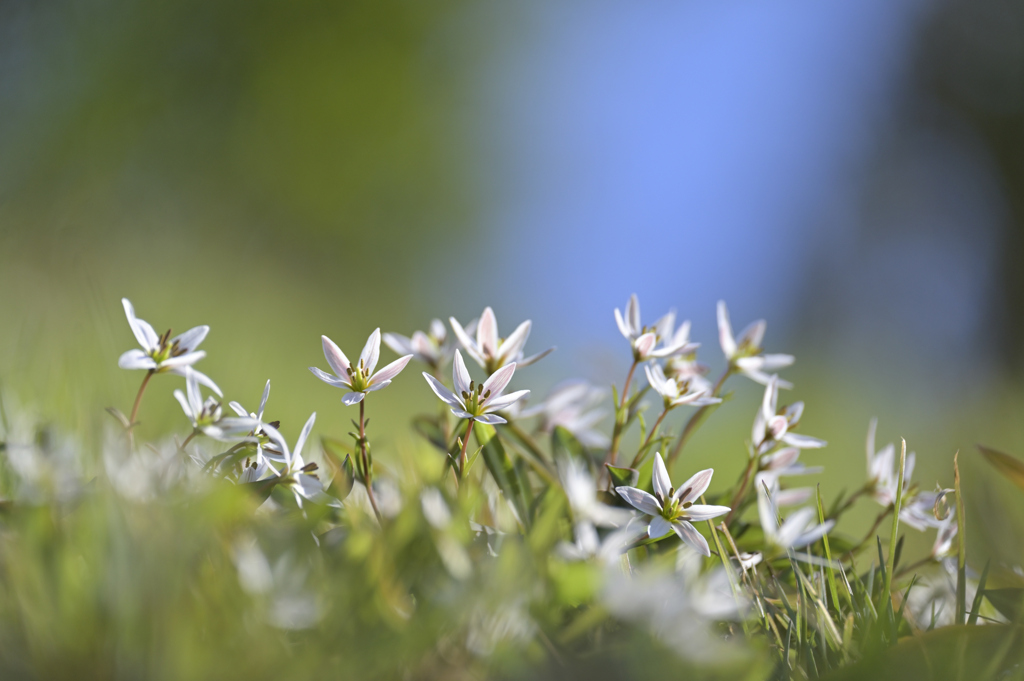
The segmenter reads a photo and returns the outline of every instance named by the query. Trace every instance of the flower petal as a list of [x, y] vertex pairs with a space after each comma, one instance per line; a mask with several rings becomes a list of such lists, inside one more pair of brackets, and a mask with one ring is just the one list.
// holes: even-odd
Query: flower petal
[[172, 345], [177, 342], [180, 348], [189, 351], [193, 350], [198, 347], [208, 334], [210, 327], [206, 325], [202, 325], [193, 328], [175, 337], [170, 341]]
[[683, 521], [678, 521], [671, 524], [677, 535], [687, 544], [706, 557], [710, 557], [710, 550], [706, 540], [689, 522]]
[[372, 374], [379, 359], [381, 336], [380, 329], [376, 328], [370, 335], [363, 349], [360, 354], [360, 362], [364, 368], [366, 375]]
[[185, 371], [186, 385], [186, 394], [194, 415], [200, 414], [203, 408], [203, 401], [198, 382], [195, 376], [195, 372], [190, 367], [186, 367]]
[[318, 378], [326, 383], [335, 387], [346, 388], [350, 388], [350, 383], [346, 380], [327, 373], [316, 367], [308, 367], [311, 372]]
[[637, 295], [634, 292], [631, 296], [627, 304], [626, 311], [626, 319], [634, 335], [639, 334], [641, 328], [641, 319], [640, 306]]
[[364, 392], [367, 393], [377, 391], [385, 388], [389, 386], [392, 382], [391, 380], [384, 380], [386, 381], [376, 382], [366, 388]]
[[464, 393], [470, 392], [470, 385], [472, 381], [469, 373], [460, 351], [456, 349], [454, 354], [453, 367], [453, 383], [456, 395], [460, 396]]
[[809, 436], [803, 435], [796, 433], [788, 432], [782, 436], [782, 441], [789, 445], [803, 449], [818, 448], [826, 447], [827, 442], [823, 440]]
[[159, 342], [159, 337], [148, 323], [136, 317], [133, 306], [127, 298], [122, 298], [122, 304], [129, 324], [137, 340], [144, 350], [149, 351], [157, 349]]
[[[217, 384], [205, 374], [193, 368], [190, 369], [198, 383], [207, 387], [220, 397], [223, 397], [223, 393]], [[178, 375], [185, 376], [187, 367], [171, 367], [170, 372]]]
[[155, 369], [158, 364], [142, 350], [137, 348], [125, 352], [118, 358], [118, 366], [123, 369]]
[[495, 414], [484, 414], [476, 417], [475, 420], [480, 423], [491, 425], [507, 424], [507, 420]]
[[660, 515], [662, 509], [661, 505], [655, 497], [646, 491], [637, 488], [625, 486], [615, 488], [616, 493], [624, 500], [635, 508], [649, 515], [656, 516]]
[[205, 351], [194, 351], [175, 357], [171, 357], [159, 363], [159, 368], [166, 368], [185, 367], [195, 363], [203, 359], [206, 355]]
[[195, 427], [196, 419], [188, 400], [185, 395], [180, 389], [174, 389], [173, 395], [182, 407], [183, 411]]
[[733, 335], [726, 304], [724, 301], [719, 301], [717, 308], [717, 316], [720, 345], [724, 354], [728, 360], [732, 360], [737, 351], [737, 345]]
[[497, 357], [499, 339], [496, 318], [491, 307], [488, 306], [484, 309], [477, 327], [477, 345], [480, 351], [484, 356]]
[[750, 324], [741, 332], [737, 338], [737, 344], [742, 346], [745, 345], [751, 348], [760, 348], [765, 334], [767, 323], [764, 319], [756, 320]]
[[412, 339], [395, 333], [383, 333], [382, 340], [387, 346], [397, 354], [402, 355], [413, 353]]
[[271, 384], [269, 378], [267, 382], [266, 382], [257, 413], [257, 418], [262, 420], [264, 414], [265, 406], [269, 397], [270, 387]]
[[346, 356], [334, 342], [323, 334], [322, 339], [322, 345], [325, 358], [333, 371], [340, 378], [347, 379], [350, 366], [350, 362]]
[[822, 524], [815, 526], [806, 532], [800, 535], [791, 545], [792, 548], [802, 548], [816, 541], [829, 532], [835, 524], [835, 520], [829, 520]]
[[481, 392], [483, 394], [491, 393], [491, 399], [498, 396], [507, 386], [513, 377], [517, 365], [513, 362], [500, 368], [491, 375], [484, 383]]
[[533, 364], [550, 354], [557, 349], [554, 345], [552, 347], [526, 358], [517, 361], [517, 366], [521, 367]]
[[484, 402], [483, 406], [487, 412], [493, 412], [502, 410], [507, 408], [516, 402], [526, 397], [530, 394], [530, 390], [522, 390], [504, 395], [495, 396]]
[[360, 402], [365, 398], [365, 392], [350, 392], [342, 396], [341, 402], [347, 406], [351, 406]]
[[436, 395], [444, 402], [450, 406], [461, 409], [464, 408], [462, 401], [443, 384], [434, 377], [426, 372], [421, 372]]
[[498, 346], [498, 350], [496, 354], [499, 358], [499, 362], [503, 363], [516, 360], [518, 355], [521, 354], [523, 348], [529, 336], [532, 327], [532, 323], [529, 319], [520, 324], [508, 338]]
[[628, 340], [632, 341], [633, 337], [630, 329], [622, 314], [618, 308], [615, 308], [614, 313], [616, 323], [622, 335]]
[[651, 332], [649, 332], [639, 336], [634, 343], [634, 351], [640, 360], [646, 359], [654, 348], [657, 338], [655, 334]]
[[657, 515], [652, 517], [648, 527], [648, 536], [652, 539], [656, 539], [664, 536], [674, 531], [672, 526], [664, 517]]
[[316, 412], [313, 412], [305, 424], [296, 442], [292, 455], [293, 462], [301, 456], [301, 452], [308, 437], [314, 425], [316, 418]]
[[672, 484], [663, 459], [659, 451], [655, 456], [652, 473], [652, 484], [656, 496], [666, 500], [670, 497]]
[[375, 384], [391, 380], [397, 376], [406, 366], [413, 357], [413, 355], [409, 354], [390, 363], [383, 368], [371, 377], [369, 382], [371, 386]]
[[675, 494], [675, 498], [681, 503], [687, 503], [692, 502], [705, 493], [711, 481], [714, 470], [709, 468], [698, 472], [685, 482], [680, 485]]
[[804, 507], [794, 512], [786, 519], [778, 530], [777, 541], [780, 546], [787, 548], [794, 547], [794, 543], [799, 539], [812, 521], [815, 512], [813, 509]]
[[702, 521], [707, 520], [727, 514], [731, 511], [730, 507], [718, 505], [692, 505], [684, 511], [689, 521]]
[[453, 317], [449, 317], [450, 324], [457, 339], [464, 349], [471, 357], [476, 362], [482, 366], [485, 364], [485, 359], [481, 353], [476, 343], [458, 321]]
[[795, 356], [787, 354], [766, 354], [762, 356], [762, 364], [761, 368], [766, 371], [773, 371], [790, 366], [795, 362]]
[[250, 412], [247, 412], [241, 404], [236, 401], [229, 402], [229, 407], [240, 417], [248, 417]]

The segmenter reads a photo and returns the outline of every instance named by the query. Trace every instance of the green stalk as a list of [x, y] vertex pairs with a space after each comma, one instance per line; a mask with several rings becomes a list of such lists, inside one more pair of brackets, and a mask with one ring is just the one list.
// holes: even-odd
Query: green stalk
[[961, 490], [960, 474], [958, 464], [958, 450], [954, 455], [954, 483], [956, 498], [958, 553], [958, 562], [956, 598], [956, 624], [964, 624], [966, 616], [966, 551], [965, 528], [965, 513]]
[[[822, 537], [825, 552], [829, 565], [827, 569], [827, 573], [829, 584], [832, 594], [832, 598], [834, 606], [838, 615], [841, 615], [841, 611], [835, 577], [834, 570], [831, 565], [832, 559], [827, 532]], [[820, 482], [817, 486], [817, 506], [819, 519], [819, 523], [824, 524], [825, 520], [821, 497], [820, 486]]]
[[889, 547], [889, 551], [883, 589], [883, 593], [891, 609], [891, 585], [895, 564], [896, 545], [898, 537], [899, 517], [902, 500], [904, 479], [906, 452], [905, 438], [902, 442], [899, 473], [893, 515], [893, 521]]

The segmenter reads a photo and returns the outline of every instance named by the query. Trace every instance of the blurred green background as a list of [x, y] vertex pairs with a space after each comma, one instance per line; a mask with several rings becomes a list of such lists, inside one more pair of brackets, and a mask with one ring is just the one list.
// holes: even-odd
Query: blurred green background
[[[713, 301], [728, 297], [737, 327], [762, 314], [769, 317], [768, 350], [796, 353], [794, 398], [808, 401], [803, 430], [833, 443], [805, 460], [825, 464], [825, 497], [862, 483], [867, 420], [880, 417], [879, 444], [904, 436], [918, 453], [921, 486], [951, 485], [951, 454], [961, 449], [972, 506], [971, 544], [1019, 562], [1024, 506], [976, 460], [975, 441], [1024, 454], [1020, 380], [1023, 280], [1020, 275], [1024, 109], [1019, 76], [1024, 64], [1020, 3], [863, 3], [853, 7], [717, 9], [657, 4], [634, 9], [617, 3], [303, 2], [3, 3], [0, 15], [0, 380], [10, 395], [65, 427], [94, 435], [111, 405], [127, 411], [142, 374], [116, 369], [117, 356], [135, 345], [118, 302], [125, 295], [158, 331], [211, 324], [201, 368], [219, 382], [227, 398], [255, 406], [266, 379], [273, 383], [268, 412], [292, 439], [310, 411], [318, 411], [317, 433], [341, 436], [350, 428], [337, 392], [313, 378], [305, 367], [323, 364], [318, 335], [327, 334], [354, 355], [374, 327], [408, 334], [434, 317], [468, 319], [493, 303], [504, 333], [527, 316], [536, 320], [529, 351], [557, 343], [561, 351], [517, 376], [517, 386], [543, 391], [561, 378], [580, 375], [597, 382], [622, 381], [628, 356], [610, 313], [636, 291], [649, 321], [672, 305], [692, 320], [703, 358], [718, 369]], [[760, 389], [734, 378], [737, 396], [689, 446], [692, 465], [712, 465], [727, 479], [737, 473]], [[412, 367], [371, 403], [376, 451], [386, 462], [397, 447], [413, 447], [407, 417], [436, 405]], [[141, 410], [143, 439], [185, 430], [171, 392], [182, 380], [159, 376]], [[839, 529], [856, 534], [874, 513], [867, 508]], [[684, 137], [661, 144], [665, 119]], [[667, 158], [634, 154], [665, 146]], [[766, 195], [785, 207], [761, 212]], [[726, 149], [737, 165], [714, 165]], [[690, 108], [710, 100], [726, 110]], [[765, 215], [763, 225], [736, 209]], [[764, 79], [755, 65], [775, 64]]]

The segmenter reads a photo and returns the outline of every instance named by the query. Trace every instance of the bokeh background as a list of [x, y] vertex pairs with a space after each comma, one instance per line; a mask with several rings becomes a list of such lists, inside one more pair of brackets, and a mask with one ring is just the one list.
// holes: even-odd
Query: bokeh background
[[[1024, 3], [999, 0], [792, 3], [403, 1], [9, 2], [0, 3], [0, 380], [10, 396], [67, 428], [98, 433], [107, 405], [128, 409], [141, 375], [116, 369], [116, 357], [134, 344], [118, 300], [126, 295], [158, 330], [212, 324], [202, 368], [221, 384], [228, 398], [255, 405], [265, 379], [273, 382], [269, 413], [291, 438], [313, 409], [319, 434], [344, 436], [351, 415], [305, 367], [323, 363], [318, 336], [324, 332], [355, 354], [373, 327], [408, 333], [450, 313], [465, 321], [492, 304], [504, 333], [526, 317], [535, 321], [529, 350], [558, 345], [558, 353], [517, 375], [517, 385], [541, 392], [568, 376], [621, 384], [629, 356], [611, 315], [636, 291], [648, 321], [672, 307], [693, 322], [704, 360], [719, 369], [714, 302], [727, 299], [736, 325], [767, 317], [767, 348], [796, 354], [793, 398], [808, 401], [803, 430], [833, 444], [804, 458], [824, 465], [826, 497], [863, 480], [863, 441], [870, 416], [880, 417], [880, 444], [903, 436], [918, 453], [920, 484], [951, 486], [951, 457], [960, 449], [977, 523], [970, 540], [1015, 561], [1024, 514], [1013, 492], [976, 460], [975, 441], [1024, 455], [1024, 314]], [[738, 469], [760, 389], [734, 378], [735, 398], [692, 443], [687, 458], [731, 477]], [[434, 406], [426, 386], [412, 370], [373, 401], [377, 455], [414, 444], [404, 419]], [[170, 391], [181, 379], [161, 377], [145, 400], [141, 429], [148, 438], [185, 426]], [[868, 510], [848, 521], [850, 534], [871, 519]]]

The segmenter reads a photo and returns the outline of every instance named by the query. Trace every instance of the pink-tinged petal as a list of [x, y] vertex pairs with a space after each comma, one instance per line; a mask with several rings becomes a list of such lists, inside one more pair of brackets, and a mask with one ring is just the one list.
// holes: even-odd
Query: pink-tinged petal
[[180, 389], [174, 389], [173, 395], [182, 407], [183, 411], [192, 423], [194, 427], [196, 419], [188, 400], [185, 395]]
[[634, 487], [622, 486], [615, 488], [616, 493], [624, 500], [635, 508], [646, 514], [654, 516], [660, 515], [662, 509], [661, 505], [655, 497], [649, 493]]
[[360, 354], [360, 361], [367, 375], [372, 374], [379, 359], [381, 336], [380, 329], [376, 328], [370, 335], [363, 349]]
[[387, 332], [382, 335], [383, 342], [394, 352], [399, 355], [409, 354], [414, 352], [411, 338], [394, 333]]
[[118, 366], [123, 369], [155, 369], [157, 365], [155, 361], [150, 357], [141, 349], [134, 349], [125, 352], [119, 357]]
[[203, 359], [206, 355], [205, 351], [200, 350], [169, 358], [159, 363], [159, 368], [172, 368], [189, 366]]
[[452, 414], [458, 418], [463, 419], [475, 418], [473, 415], [457, 407], [450, 410]]
[[267, 382], [266, 382], [257, 413], [257, 418], [262, 420], [266, 404], [268, 400], [270, 389], [271, 384], [269, 378]]
[[505, 395], [493, 396], [482, 405], [488, 412], [499, 411], [507, 408], [516, 402], [526, 397], [530, 394], [530, 390], [521, 390]]
[[371, 377], [370, 382], [371, 386], [377, 383], [393, 380], [406, 366], [414, 355], [409, 354], [394, 361], [387, 365]]
[[553, 346], [541, 352], [521, 360], [517, 361], [517, 366], [521, 367], [533, 364], [555, 351], [557, 348]]
[[322, 338], [322, 345], [325, 358], [334, 373], [340, 378], [347, 379], [350, 363], [347, 357], [333, 341], [324, 335]]
[[615, 320], [620, 332], [626, 339], [631, 341], [633, 340], [633, 336], [629, 327], [618, 307], [614, 311]]
[[206, 325], [202, 325], [193, 328], [173, 338], [170, 342], [173, 345], [176, 341], [180, 348], [187, 350], [193, 350], [200, 345], [207, 335], [210, 327]]
[[652, 475], [652, 483], [655, 495], [661, 499], [668, 499], [671, 495], [671, 481], [663, 459], [660, 452], [655, 454]]
[[637, 295], [634, 292], [631, 296], [627, 304], [626, 313], [626, 319], [632, 330], [634, 335], [639, 333], [641, 326], [641, 319], [640, 306]]
[[657, 515], [653, 516], [648, 526], [648, 536], [652, 539], [657, 539], [669, 534], [673, 531], [672, 525], [661, 516]]
[[341, 402], [348, 407], [359, 403], [365, 398], [365, 392], [350, 392], [341, 397]]
[[308, 367], [311, 372], [318, 378], [326, 383], [335, 387], [344, 388], [350, 388], [350, 383], [346, 380], [327, 373], [316, 367]]
[[241, 404], [236, 401], [231, 401], [228, 406], [240, 417], [248, 417], [250, 412], [247, 412]]
[[763, 459], [764, 465], [771, 470], [781, 470], [789, 467], [796, 462], [800, 454], [800, 449], [793, 447], [787, 447]]
[[528, 320], [521, 323], [514, 331], [504, 342], [500, 343], [497, 354], [500, 363], [515, 360], [522, 351], [529, 336], [532, 326], [532, 322]]
[[738, 345], [745, 346], [752, 348], [760, 348], [765, 334], [767, 322], [762, 319], [753, 322], [744, 329], [737, 338]]
[[507, 387], [513, 376], [517, 366], [514, 362], [500, 368], [491, 375], [484, 383], [480, 394], [485, 394], [490, 393], [492, 399], [501, 393]]
[[766, 354], [762, 356], [762, 364], [761, 368], [766, 371], [775, 371], [792, 365], [795, 361], [795, 356], [787, 354]]
[[476, 343], [470, 336], [466, 329], [464, 329], [454, 317], [450, 317], [449, 321], [456, 338], [465, 350], [475, 362], [482, 366], [486, 365], [486, 361], [481, 353]]
[[706, 557], [710, 557], [710, 550], [706, 540], [689, 522], [683, 521], [676, 521], [672, 526], [677, 535], [687, 544]]
[[316, 419], [316, 412], [313, 412], [305, 424], [297, 440], [292, 456], [293, 460], [298, 459], [301, 455], [302, 450], [313, 427]]
[[803, 449], [808, 449], [821, 448], [827, 445], [826, 441], [817, 438], [790, 432], [782, 436], [782, 441], [789, 445]]
[[471, 378], [460, 351], [456, 349], [454, 354], [453, 367], [453, 384], [457, 395], [470, 392]]
[[641, 360], [648, 358], [656, 343], [656, 334], [649, 332], [638, 337], [634, 343], [634, 351], [637, 357]]
[[803, 401], [799, 401], [787, 406], [784, 410], [783, 414], [791, 427], [799, 422], [805, 407]]
[[476, 417], [475, 420], [480, 423], [491, 425], [507, 424], [507, 420], [495, 414], [484, 414]]
[[477, 345], [483, 355], [497, 358], [499, 338], [496, 318], [492, 309], [488, 305], [482, 313], [477, 329]]
[[810, 508], [801, 508], [789, 516], [778, 530], [777, 541], [780, 546], [788, 548], [792, 547], [799, 537], [803, 534], [805, 530], [812, 521], [815, 511]]
[[431, 320], [429, 327], [429, 332], [433, 337], [433, 338], [439, 342], [443, 342], [447, 336], [446, 328], [440, 319], [435, 318]]
[[[221, 397], [223, 397], [223, 393], [217, 384], [205, 374], [192, 368], [191, 371], [196, 381], [200, 384], [205, 386]], [[174, 373], [184, 375], [184, 368], [178, 368], [170, 370]]]
[[787, 507], [800, 505], [806, 502], [811, 498], [813, 491], [811, 488], [796, 488], [777, 491], [775, 497], [776, 504], [780, 507]]
[[363, 392], [367, 393], [377, 391], [385, 388], [392, 384], [392, 380], [386, 380], [381, 382], [376, 382], [366, 388]]
[[421, 373], [427, 381], [431, 388], [442, 401], [452, 407], [459, 408], [463, 408], [464, 406], [461, 400], [437, 379], [426, 372]]
[[717, 316], [720, 345], [724, 354], [728, 360], [732, 360], [737, 351], [737, 345], [733, 335], [726, 304], [724, 301], [719, 301], [717, 308]]
[[133, 306], [127, 298], [122, 298], [122, 302], [128, 322], [137, 340], [144, 350], [149, 351], [155, 350], [158, 346], [159, 342], [159, 337], [148, 323], [136, 317]]
[[681, 484], [675, 493], [674, 498], [683, 503], [691, 503], [701, 497], [706, 491], [710, 484], [714, 470], [709, 468], [698, 472], [685, 482]]
[[726, 514], [730, 512], [731, 508], [725, 506], [715, 505], [693, 505], [685, 510], [685, 514], [690, 521], [703, 521], [712, 519]]

